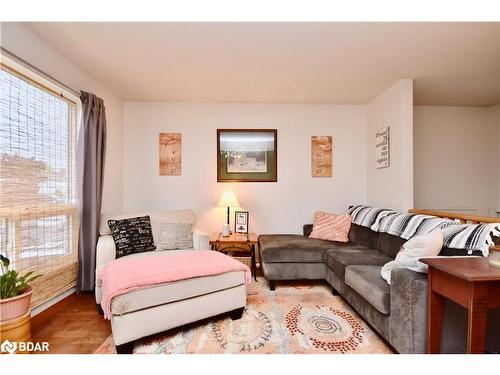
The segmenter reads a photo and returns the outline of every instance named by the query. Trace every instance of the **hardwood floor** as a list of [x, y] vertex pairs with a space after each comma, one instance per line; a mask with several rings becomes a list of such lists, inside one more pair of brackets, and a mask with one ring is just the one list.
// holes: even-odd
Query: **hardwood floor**
[[110, 323], [97, 313], [95, 305], [94, 293], [82, 293], [75, 296], [69, 303], [64, 306], [53, 315], [43, 319], [34, 319], [32, 327], [32, 342], [41, 342], [45, 341], [49, 343], [50, 353], [55, 354], [88, 354], [93, 353], [104, 341], [111, 333], [111, 328]]

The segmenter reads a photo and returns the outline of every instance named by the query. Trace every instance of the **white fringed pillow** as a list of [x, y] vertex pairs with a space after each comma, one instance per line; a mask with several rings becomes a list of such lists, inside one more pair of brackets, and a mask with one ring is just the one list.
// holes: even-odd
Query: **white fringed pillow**
[[418, 261], [419, 259], [427, 257], [436, 257], [440, 252], [443, 245], [443, 233], [440, 229], [436, 229], [427, 234], [415, 236], [406, 242], [396, 256], [395, 260], [387, 263], [382, 267], [381, 272], [382, 277], [390, 284], [391, 272], [394, 268], [407, 268], [414, 271], [423, 273], [427, 272], [427, 265]]

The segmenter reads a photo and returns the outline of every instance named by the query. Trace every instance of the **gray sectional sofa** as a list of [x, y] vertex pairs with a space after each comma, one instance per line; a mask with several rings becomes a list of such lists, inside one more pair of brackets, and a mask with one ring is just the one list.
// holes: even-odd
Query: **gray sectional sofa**
[[[263, 271], [272, 291], [279, 280], [324, 279], [332, 286], [332, 293], [341, 295], [371, 327], [375, 330], [399, 353], [426, 353], [427, 297], [427, 274], [418, 273], [407, 269], [394, 269], [389, 286], [379, 272], [384, 264], [394, 259], [405, 240], [389, 234], [375, 232], [366, 227], [352, 224], [349, 234], [349, 242], [343, 243], [313, 239], [308, 238], [313, 225], [304, 225], [304, 236], [287, 234], [269, 235], [260, 235], [259, 240]], [[445, 311], [441, 349], [441, 353], [464, 353], [466, 349], [467, 317], [465, 309], [449, 301], [445, 306]], [[489, 312], [487, 351], [500, 352], [500, 309]], [[440, 255], [458, 255], [455, 250], [444, 248]]]

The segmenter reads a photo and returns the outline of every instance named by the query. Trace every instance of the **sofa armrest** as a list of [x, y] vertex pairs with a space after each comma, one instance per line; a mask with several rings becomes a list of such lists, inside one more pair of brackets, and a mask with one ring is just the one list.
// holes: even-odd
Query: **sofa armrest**
[[95, 292], [96, 302], [100, 304], [101, 296], [101, 281], [98, 276], [101, 269], [108, 263], [112, 261], [116, 258], [116, 250], [114, 241], [111, 235], [103, 235], [98, 238], [96, 249], [96, 257]]
[[428, 289], [427, 274], [423, 273], [419, 273], [405, 268], [397, 268], [392, 270], [391, 275], [390, 298], [390, 342], [399, 353], [425, 353], [427, 340], [427, 301]]
[[96, 269], [103, 266], [116, 258], [116, 250], [114, 241], [111, 235], [99, 236], [96, 249]]
[[208, 250], [210, 249], [209, 240], [209, 234], [200, 230], [196, 228], [193, 228], [193, 248], [196, 250]]
[[313, 228], [313, 225], [311, 224], [305, 224], [303, 227], [303, 236], [308, 238], [311, 233]]

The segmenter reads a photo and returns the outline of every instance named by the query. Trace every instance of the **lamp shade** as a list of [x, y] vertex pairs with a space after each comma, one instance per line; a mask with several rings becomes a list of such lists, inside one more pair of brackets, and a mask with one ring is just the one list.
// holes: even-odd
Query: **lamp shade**
[[232, 192], [224, 192], [220, 198], [217, 205], [220, 207], [240, 207], [239, 203], [234, 193]]

